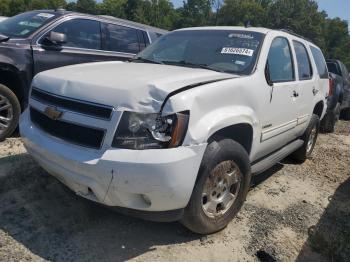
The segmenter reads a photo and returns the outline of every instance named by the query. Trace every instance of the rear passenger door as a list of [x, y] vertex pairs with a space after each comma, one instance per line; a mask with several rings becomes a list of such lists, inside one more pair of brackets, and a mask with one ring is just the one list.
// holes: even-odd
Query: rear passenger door
[[315, 106], [315, 100], [321, 98], [324, 100], [328, 96], [329, 90], [329, 75], [325, 59], [321, 50], [318, 48], [314, 46], [310, 45], [310, 48], [313, 59], [315, 63], [316, 70], [315, 74], [317, 74], [315, 83], [315, 87], [313, 90], [313, 103]]
[[138, 53], [145, 48], [148, 43], [145, 38], [146, 34], [141, 30], [129, 27], [116, 24], [108, 23], [102, 23], [102, 32], [103, 38], [102, 49], [108, 52], [110, 52], [111, 56], [119, 58], [119, 60], [125, 60], [129, 59], [133, 57]]
[[314, 92], [316, 92], [317, 84], [316, 76], [314, 77], [312, 64], [310, 59], [311, 55], [308, 50], [306, 45], [300, 41], [296, 40], [293, 40], [293, 48], [295, 55], [297, 73], [298, 93], [299, 94], [297, 104], [297, 124], [296, 131], [298, 136], [302, 135], [309, 120], [313, 111], [314, 102]]

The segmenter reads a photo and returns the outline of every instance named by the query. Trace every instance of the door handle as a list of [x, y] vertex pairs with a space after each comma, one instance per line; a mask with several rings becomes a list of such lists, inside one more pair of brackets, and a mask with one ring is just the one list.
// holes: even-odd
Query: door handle
[[298, 97], [299, 95], [299, 93], [298, 92], [294, 90], [292, 96], [293, 97]]
[[318, 90], [317, 90], [314, 86], [312, 91], [314, 96], [320, 91]]

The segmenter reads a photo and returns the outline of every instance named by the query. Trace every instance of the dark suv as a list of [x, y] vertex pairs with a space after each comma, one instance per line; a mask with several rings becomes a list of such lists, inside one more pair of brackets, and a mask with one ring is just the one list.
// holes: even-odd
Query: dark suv
[[39, 72], [67, 65], [91, 62], [118, 60], [124, 61], [132, 58], [158, 37], [167, 31], [141, 24], [106, 16], [95, 16], [61, 10], [40, 10], [23, 13], [8, 19], [0, 23], [0, 141], [9, 136], [17, 126], [20, 113], [27, 104], [29, 87], [32, 79]]
[[321, 132], [334, 132], [336, 121], [341, 117], [345, 120], [350, 120], [350, 78], [349, 73], [345, 65], [341, 61], [333, 59], [327, 60], [327, 65], [330, 77], [330, 90], [328, 99], [327, 104], [327, 112], [321, 123], [320, 128]]

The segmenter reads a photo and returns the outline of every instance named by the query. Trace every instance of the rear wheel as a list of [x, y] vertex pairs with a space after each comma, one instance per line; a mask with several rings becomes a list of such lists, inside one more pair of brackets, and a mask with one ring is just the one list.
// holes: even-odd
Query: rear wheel
[[345, 108], [347, 109], [342, 110], [341, 115], [342, 119], [347, 120], [347, 121], [350, 120], [350, 108]]
[[322, 120], [320, 124], [320, 132], [325, 133], [330, 133], [334, 132], [336, 123], [339, 119], [340, 113], [340, 103], [338, 103], [333, 111], [328, 111]]
[[0, 141], [2, 141], [13, 133], [16, 128], [18, 124], [19, 118], [21, 111], [19, 102], [16, 96], [10, 89], [5, 86], [0, 84]]
[[318, 137], [320, 121], [318, 116], [314, 113], [311, 118], [310, 122], [305, 132], [301, 138], [304, 142], [302, 146], [298, 150], [291, 154], [291, 158], [299, 162], [303, 162], [308, 158], [310, 157], [312, 153]]
[[216, 232], [226, 227], [240, 209], [245, 199], [249, 189], [251, 176], [250, 171], [250, 164], [248, 155], [244, 148], [239, 144], [229, 139], [224, 139], [217, 142], [215, 141], [209, 144], [203, 159], [195, 186], [189, 203], [186, 209], [181, 223], [194, 232], [202, 234], [208, 234]]

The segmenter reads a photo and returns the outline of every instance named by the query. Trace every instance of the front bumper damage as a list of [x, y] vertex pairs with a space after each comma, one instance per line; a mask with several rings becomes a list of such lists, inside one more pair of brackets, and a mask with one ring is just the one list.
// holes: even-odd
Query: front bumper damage
[[50, 136], [33, 125], [29, 119], [28, 109], [21, 116], [20, 130], [26, 149], [41, 166], [80, 196], [108, 206], [120, 207], [142, 211], [156, 212], [183, 209], [187, 204], [191, 196], [202, 158], [207, 144], [203, 144], [169, 149], [145, 150], [131, 150], [110, 148], [106, 150], [92, 150], [70, 144], [66, 142]]

